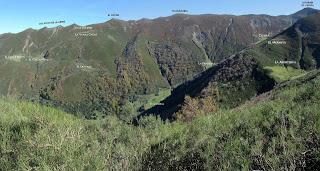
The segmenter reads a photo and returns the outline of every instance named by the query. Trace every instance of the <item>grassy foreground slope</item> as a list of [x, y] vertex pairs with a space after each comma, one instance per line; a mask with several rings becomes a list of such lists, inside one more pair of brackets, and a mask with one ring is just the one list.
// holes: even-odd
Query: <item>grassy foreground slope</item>
[[287, 170], [304, 169], [317, 170], [320, 164], [320, 73], [315, 71], [291, 81], [283, 83], [276, 89], [260, 96], [256, 99], [232, 110], [221, 111], [217, 113], [197, 118], [189, 123], [164, 123], [152, 117], [147, 117], [143, 119], [138, 127], [123, 123], [111, 115], [103, 120], [83, 120], [58, 110], [34, 104], [7, 99], [0, 99], [0, 170], [29, 170], [33, 168], [40, 170], [219, 170], [223, 169], [234, 170]]

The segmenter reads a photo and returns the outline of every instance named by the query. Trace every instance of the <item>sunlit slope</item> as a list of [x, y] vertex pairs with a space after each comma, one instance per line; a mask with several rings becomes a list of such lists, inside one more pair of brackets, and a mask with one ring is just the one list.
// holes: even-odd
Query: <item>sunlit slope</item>
[[285, 16], [247, 15], [240, 16], [226, 15], [177, 15], [157, 18], [152, 20], [144, 19], [136, 21], [124, 21], [113, 19], [108, 22], [86, 26], [79, 26], [75, 24], [66, 27], [44, 28], [37, 30], [29, 29], [17, 34], [4, 34], [0, 36], [0, 95], [21, 97], [39, 101], [57, 106], [61, 106], [74, 113], [96, 113], [119, 113], [124, 104], [131, 103], [141, 95], [148, 95], [157, 93], [160, 88], [174, 88], [188, 80], [192, 80], [194, 76], [204, 71], [215, 63], [217, 63], [260, 39], [258, 34], [275, 34], [290, 26], [297, 19], [317, 12], [317, 10], [306, 9], [301, 11], [298, 17], [293, 15]]
[[200, 107], [203, 102], [202, 101], [208, 97], [211, 101], [209, 105], [205, 105], [199, 108], [205, 108], [205, 106], [219, 106], [219, 108], [229, 108], [235, 107], [252, 98], [264, 92], [272, 89], [275, 84], [290, 80], [303, 75], [306, 71], [318, 68], [318, 63], [319, 57], [316, 51], [319, 51], [320, 37], [318, 33], [320, 29], [318, 26], [320, 14], [315, 14], [297, 21], [293, 26], [275, 36], [269, 38], [247, 48], [235, 55], [217, 64], [200, 74], [195, 78], [182, 84], [174, 89], [171, 95], [163, 101], [164, 105], [156, 105], [147, 111], [143, 112], [141, 116], [152, 114], [158, 115], [165, 119], [173, 119], [174, 114], [181, 110], [187, 103], [187, 98], [190, 97], [199, 101]]
[[245, 52], [251, 56], [254, 56], [266, 66], [284, 66], [278, 62], [284, 61], [291, 62], [286, 66], [291, 66], [298, 69], [311, 70], [315, 68], [319, 68], [320, 43], [320, 34], [319, 36], [320, 26], [319, 20], [320, 18], [320, 14], [316, 14], [297, 21], [294, 25], [281, 33], [256, 45], [252, 48]]

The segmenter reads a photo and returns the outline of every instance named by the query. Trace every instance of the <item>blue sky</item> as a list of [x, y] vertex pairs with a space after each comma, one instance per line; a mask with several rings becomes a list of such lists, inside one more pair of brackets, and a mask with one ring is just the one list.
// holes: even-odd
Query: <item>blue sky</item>
[[[153, 18], [172, 15], [172, 10], [185, 9], [189, 11], [189, 14], [232, 14], [236, 15], [247, 14], [264, 14], [275, 15], [290, 14], [302, 9], [301, 3], [306, 0], [0, 0], [0, 34], [3, 33], [10, 32], [14, 33], [22, 31], [28, 28], [34, 28], [38, 29], [44, 27], [54, 27], [60, 24], [38, 25], [42, 22], [57, 21], [63, 20], [67, 22], [61, 25], [70, 25], [74, 23], [81, 25], [84, 25], [104, 22], [111, 19], [107, 14], [118, 14], [121, 16], [113, 18], [125, 19], [124, 20], [147, 18]], [[315, 8], [319, 9], [319, 5], [317, 0], [314, 0]]]

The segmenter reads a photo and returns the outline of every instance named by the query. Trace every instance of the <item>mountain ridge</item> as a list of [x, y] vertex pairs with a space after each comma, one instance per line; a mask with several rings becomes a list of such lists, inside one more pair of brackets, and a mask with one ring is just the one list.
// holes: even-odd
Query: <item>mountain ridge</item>
[[[229, 16], [213, 15], [193, 16], [175, 15], [170, 17], [134, 22], [125, 22], [114, 20], [99, 24], [80, 27], [73, 25], [66, 27], [57, 27], [53, 29], [30, 30], [16, 34], [0, 37], [0, 54], [1, 80], [0, 94], [29, 98], [47, 103], [51, 102], [64, 106], [71, 106], [71, 111], [77, 112], [94, 113], [86, 109], [102, 111], [102, 113], [120, 113], [123, 104], [132, 103], [139, 95], [156, 94], [160, 88], [170, 89], [176, 87], [204, 71], [209, 67], [242, 50], [261, 39], [260, 35], [276, 34], [290, 26], [293, 21], [285, 17], [255, 16]], [[90, 104], [94, 107], [82, 107]]]
[[[130, 22], [148, 21], [152, 21], [158, 19], [165, 18], [169, 18], [175, 16], [180, 16], [178, 15], [185, 16], [235, 16], [233, 17], [240, 16], [263, 16], [275, 17], [292, 16], [299, 15], [303, 14], [305, 16], [306, 14], [309, 15], [311, 14], [320, 12], [320, 10], [313, 8], [308, 7], [292, 14], [284, 15], [278, 15], [258, 14], [243, 14], [239, 15], [231, 14], [212, 14], [208, 13], [200, 14], [182, 14], [184, 13], [173, 14], [168, 16], [164, 16], [153, 18], [143, 18], [135, 20], [125, 20], [116, 18], [112, 18], [104, 22], [98, 23], [94, 23], [82, 25], [75, 23], [65, 26], [63, 27], [68, 27], [73, 25], [82, 26], [89, 26], [103, 24], [107, 23], [110, 21]], [[38, 29], [32, 28], [28, 28], [19, 32], [15, 33], [9, 33], [11, 32], [5, 33], [1, 33], [0, 35], [5, 34], [17, 34], [25, 31], [29, 29], [34, 29], [32, 30], [38, 31], [42, 29], [48, 28], [49, 29], [53, 29], [60, 26], [50, 27], [45, 26], [43, 27]]]

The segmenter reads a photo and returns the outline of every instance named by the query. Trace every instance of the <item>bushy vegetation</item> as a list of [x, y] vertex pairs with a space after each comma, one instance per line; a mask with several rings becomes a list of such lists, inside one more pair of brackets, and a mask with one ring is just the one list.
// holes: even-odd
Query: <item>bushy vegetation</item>
[[197, 117], [201, 116], [205, 116], [208, 114], [213, 113], [217, 111], [217, 107], [216, 103], [213, 99], [212, 97], [198, 98], [193, 98], [189, 96], [186, 96], [182, 108], [176, 114], [175, 112], [175, 117], [177, 121], [186, 122], [190, 122]]
[[28, 170], [32, 169], [41, 170], [250, 170], [293, 170], [298, 169], [317, 170], [320, 164], [320, 115], [319, 111], [320, 93], [320, 79], [317, 73], [308, 75], [303, 78], [295, 80], [291, 84], [287, 84], [276, 90], [268, 96], [263, 96], [258, 100], [249, 102], [232, 110], [223, 110], [216, 113], [198, 117], [187, 123], [175, 122], [171, 123], [163, 122], [153, 117], [145, 117], [139, 121], [139, 126], [134, 126], [120, 121], [113, 115], [100, 120], [85, 120], [52, 108], [10, 99], [0, 99], [0, 170]]

